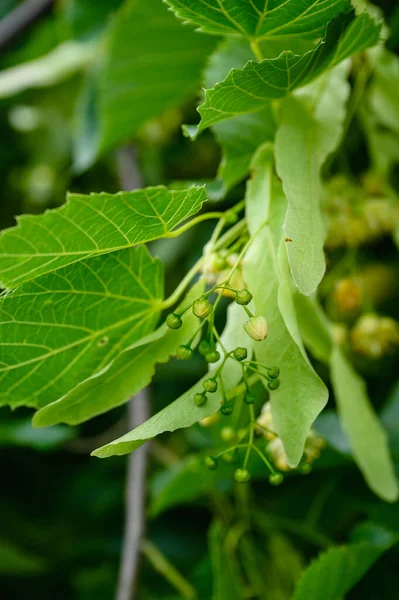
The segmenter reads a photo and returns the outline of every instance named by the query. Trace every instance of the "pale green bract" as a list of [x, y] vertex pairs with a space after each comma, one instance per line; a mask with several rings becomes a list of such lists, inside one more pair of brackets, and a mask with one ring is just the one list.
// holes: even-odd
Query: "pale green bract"
[[290, 52], [284, 52], [276, 59], [265, 59], [260, 62], [250, 61], [241, 69], [232, 69], [224, 80], [205, 92], [205, 101], [198, 108], [201, 118], [199, 126], [186, 126], [184, 131], [194, 139], [201, 131], [214, 124], [241, 114], [256, 112], [264, 108], [270, 101], [283, 98], [297, 88], [305, 85], [355, 52], [360, 52], [376, 44], [379, 39], [381, 27], [366, 12], [357, 17], [351, 12], [339, 16], [329, 23], [325, 37], [314, 49], [302, 55], [295, 55]]
[[0, 235], [0, 283], [3, 287], [12, 288], [26, 281], [91, 256], [100, 255], [165, 237], [170, 237], [174, 228], [180, 223], [198, 212], [206, 198], [205, 187], [195, 187], [184, 190], [172, 191], [161, 185], [131, 192], [120, 192], [116, 194], [103, 193], [87, 195], [69, 194], [66, 204], [58, 209], [50, 210], [39, 216], [26, 215], [19, 217], [17, 227], [5, 230]]
[[275, 144], [277, 172], [282, 180], [284, 191], [288, 201], [288, 208], [284, 223], [285, 236], [290, 240], [286, 247], [292, 275], [295, 283], [301, 293], [308, 295], [315, 291], [325, 272], [325, 260], [323, 247], [326, 234], [320, 205], [322, 185], [320, 173], [321, 168], [327, 157], [336, 147], [341, 137], [346, 111], [346, 105], [350, 92], [350, 87], [347, 81], [348, 71], [348, 63], [342, 63], [318, 81], [319, 85], [312, 85], [310, 96], [312, 111], [307, 107], [306, 98], [297, 99], [290, 96], [282, 102], [280, 126], [277, 131]]
[[[139, 447], [148, 440], [167, 431], [174, 431], [181, 428], [187, 428], [204, 418], [210, 416], [219, 410], [222, 402], [221, 385], [215, 393], [209, 394], [207, 403], [202, 407], [198, 407], [194, 401], [195, 393], [203, 391], [203, 381], [210, 376], [206, 374], [200, 381], [176, 400], [141, 425], [120, 438], [94, 451], [93, 455], [102, 458], [129, 453]], [[243, 344], [243, 340], [247, 337], [242, 328], [242, 314], [237, 315], [239, 307], [232, 305], [229, 309], [227, 325], [221, 337], [222, 343], [232, 349]], [[223, 383], [227, 392], [239, 383], [242, 376], [241, 366], [230, 358], [222, 372]], [[215, 371], [215, 365], [211, 365], [210, 372]], [[251, 351], [249, 347], [249, 355]]]
[[271, 397], [273, 419], [278, 433], [283, 443], [290, 466], [297, 466], [302, 456], [305, 440], [314, 421], [327, 402], [328, 391], [309, 363], [300, 341], [288, 278], [282, 225], [286, 209], [286, 201], [279, 185], [273, 177], [273, 160], [271, 147], [265, 146], [259, 149], [252, 164], [252, 178], [247, 189], [247, 217], [250, 233], [255, 237], [244, 261], [244, 276], [247, 286], [253, 295], [256, 314], [265, 316], [269, 324], [269, 334], [266, 340], [254, 344], [254, 349], [257, 360], [266, 365], [279, 365], [281, 384], [278, 390], [270, 393]]
[[271, 38], [286, 35], [294, 35], [314, 39], [322, 33], [326, 23], [340, 12], [350, 8], [350, 2], [346, 0], [287, 0], [283, 2], [279, 0], [218, 0], [214, 2], [206, 2], [202, 0], [165, 0], [173, 9], [178, 17], [200, 27], [200, 31], [213, 34], [241, 35], [252, 39]]
[[364, 380], [355, 371], [341, 349], [334, 341], [331, 334], [331, 327], [320, 306], [314, 298], [296, 294], [294, 298], [300, 329], [304, 340], [314, 356], [330, 366], [332, 384], [342, 426], [346, 433], [356, 462], [370, 488], [379, 496], [385, 500], [392, 502], [397, 500], [399, 494], [398, 483], [388, 445], [387, 435], [368, 398]]
[[[127, 401], [150, 383], [154, 375], [156, 364], [167, 362], [180, 344], [186, 343], [198, 326], [198, 320], [190, 311], [186, 316], [182, 327], [178, 330], [170, 330], [165, 323], [154, 332], [144, 337], [125, 349], [111, 362], [106, 365], [102, 370], [80, 384], [59, 400], [43, 408], [34, 415], [33, 424], [39, 427], [47, 426], [62, 422], [72, 425], [82, 422], [122, 404]], [[192, 288], [182, 305], [183, 308], [193, 302], [204, 290], [204, 285], [202, 280]]]
[[394, 502], [398, 499], [399, 490], [394, 467], [390, 457], [387, 435], [373, 409], [367, 396], [366, 385], [359, 375], [355, 372], [339, 347], [334, 346], [331, 357], [331, 378], [343, 428], [348, 436], [354, 456], [368, 484], [373, 491], [387, 501]]
[[144, 246], [87, 259], [42, 276], [31, 282], [22, 285], [12, 292], [0, 297], [0, 404], [7, 404], [13, 407], [24, 405], [39, 408], [62, 397], [82, 381], [104, 368], [123, 350], [150, 332], [153, 328], [160, 313], [163, 294], [163, 271], [161, 262], [151, 257]]

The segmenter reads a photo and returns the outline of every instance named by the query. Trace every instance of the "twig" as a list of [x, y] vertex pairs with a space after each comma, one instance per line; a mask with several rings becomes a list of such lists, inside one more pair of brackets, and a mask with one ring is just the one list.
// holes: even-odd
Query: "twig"
[[[121, 561], [116, 600], [132, 600], [134, 596], [134, 590], [136, 582], [140, 555], [140, 547], [144, 531], [145, 517], [145, 481], [148, 452], [148, 444], [145, 444], [129, 456], [128, 462], [125, 527]], [[128, 406], [130, 427], [134, 428], [149, 418], [149, 412], [148, 389], [144, 389], [131, 400]]]
[[[140, 557], [140, 550], [145, 524], [145, 483], [149, 444], [146, 444], [128, 456], [128, 464], [126, 498], [126, 509], [124, 535], [118, 584], [115, 600], [133, 600]], [[134, 148], [127, 146], [118, 150], [116, 154], [117, 168], [122, 188], [126, 190], [132, 190], [143, 186]], [[150, 415], [148, 387], [129, 400], [128, 413], [129, 429], [133, 429], [148, 419]]]
[[26, 1], [19, 5], [0, 21], [0, 49], [4, 49], [15, 39], [28, 28], [48, 10], [54, 2], [54, 0], [24, 0]]

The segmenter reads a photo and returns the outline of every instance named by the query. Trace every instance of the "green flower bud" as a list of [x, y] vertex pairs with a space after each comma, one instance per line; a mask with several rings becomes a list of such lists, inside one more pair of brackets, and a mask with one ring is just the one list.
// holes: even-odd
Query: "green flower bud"
[[209, 378], [205, 380], [204, 379], [203, 385], [204, 389], [208, 392], [209, 392], [213, 393], [217, 391], [218, 385], [217, 381], [213, 378]]
[[199, 345], [198, 348], [199, 353], [204, 356], [209, 352], [211, 351], [211, 347], [210, 343], [206, 340], [202, 340]]
[[234, 479], [239, 483], [247, 483], [250, 479], [251, 478], [250, 474], [247, 469], [237, 469], [234, 474]]
[[188, 346], [184, 345], [180, 345], [177, 349], [176, 353], [176, 357], [181, 360], [189, 360], [193, 357], [193, 353], [192, 349]]
[[236, 449], [235, 449], [233, 450], [232, 450], [223, 454], [223, 458], [226, 463], [236, 465], [239, 460], [239, 455]]
[[267, 337], [268, 333], [268, 324], [266, 320], [262, 315], [257, 317], [253, 317], [248, 320], [244, 325], [244, 329], [251, 338], [256, 341], [262, 341]]
[[280, 371], [279, 367], [275, 366], [268, 368], [268, 375], [270, 379], [275, 379], [279, 377], [280, 373]]
[[269, 483], [272, 485], [277, 486], [281, 484], [283, 482], [284, 478], [282, 474], [280, 473], [272, 473], [269, 477]]
[[206, 456], [204, 460], [204, 463], [207, 469], [208, 468], [209, 470], [213, 470], [217, 469], [218, 465], [218, 463], [216, 459], [214, 457], [210, 456]]
[[223, 403], [220, 410], [221, 412], [224, 416], [228, 416], [232, 414], [233, 410], [233, 406], [231, 402], [226, 401], [226, 402]]
[[277, 378], [270, 381], [267, 384], [269, 390], [274, 391], [272, 390], [277, 390], [280, 386], [280, 380]]
[[169, 315], [168, 313], [166, 320], [167, 326], [171, 329], [179, 329], [182, 325], [182, 320], [180, 316], [178, 314], [174, 313], [170, 313]]
[[205, 358], [205, 360], [209, 363], [215, 363], [219, 361], [220, 359], [220, 354], [217, 350], [213, 350], [211, 351], [206, 353]]
[[254, 403], [255, 399], [255, 397], [252, 393], [248, 391], [245, 395], [244, 398], [245, 403], [249, 405]]
[[233, 352], [233, 354], [234, 358], [238, 361], [242, 361], [246, 359], [248, 354], [247, 351], [247, 349], [243, 347], [237, 347]]
[[236, 434], [233, 428], [229, 427], [223, 427], [220, 432], [220, 436], [223, 441], [227, 443], [234, 441], [236, 438]]
[[196, 393], [194, 396], [194, 400], [196, 405], [199, 407], [200, 407], [204, 406], [207, 402], [207, 397], [205, 393]]
[[213, 308], [212, 304], [206, 299], [208, 298], [201, 298], [197, 300], [193, 303], [192, 311], [196, 317], [205, 318], [212, 312]]
[[245, 289], [239, 290], [236, 294], [236, 303], [240, 305], [248, 305], [251, 301], [253, 297], [251, 293], [247, 289], [243, 288]]

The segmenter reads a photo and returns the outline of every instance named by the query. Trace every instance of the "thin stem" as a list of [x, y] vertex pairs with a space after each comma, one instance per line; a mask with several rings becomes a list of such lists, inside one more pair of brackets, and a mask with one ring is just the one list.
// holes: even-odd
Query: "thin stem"
[[257, 39], [253, 39], [250, 43], [251, 49], [258, 61], [262, 61], [264, 58], [259, 46], [258, 40]]
[[188, 222], [177, 229], [173, 231], [168, 233], [165, 237], [172, 238], [177, 237], [186, 231], [190, 229], [198, 224], [207, 220], [214, 219], [223, 219], [225, 214], [226, 213], [220, 212], [209, 212], [198, 216]]
[[259, 374], [255, 375], [252, 375], [252, 376], [248, 378], [247, 382], [245, 382], [241, 383], [230, 390], [229, 389], [228, 396], [227, 394], [228, 399], [232, 399], [244, 393], [247, 389], [247, 383], [248, 385], [252, 385], [255, 383], [259, 380]]
[[197, 593], [195, 589], [192, 585], [161, 552], [153, 543], [148, 540], [144, 540], [142, 544], [142, 551], [143, 553], [151, 563], [154, 569], [159, 573], [185, 598], [189, 600], [195, 599], [197, 597]]
[[246, 227], [246, 218], [243, 218], [226, 232], [218, 241], [215, 245], [215, 249], [223, 248], [236, 239]]
[[271, 463], [270, 462], [260, 450], [256, 445], [253, 445], [253, 449], [257, 452], [259, 456], [264, 463], [273, 474], [276, 473], [276, 472]]
[[[128, 461], [125, 527], [121, 561], [116, 600], [132, 600], [134, 596], [134, 590], [136, 582], [140, 556], [140, 546], [145, 524], [145, 478], [149, 446], [146, 444], [130, 455]], [[137, 427], [149, 418], [150, 414], [148, 396], [148, 387], [137, 394], [128, 404], [129, 418], [129, 429]]]
[[247, 465], [252, 447], [254, 447], [253, 441], [254, 439], [255, 418], [254, 413], [254, 409], [252, 405], [249, 406], [250, 416], [250, 423], [249, 444], [245, 457], [243, 465], [244, 470], [245, 469]]
[[213, 327], [214, 334], [217, 341], [220, 345], [226, 357], [224, 363], [226, 360], [230, 355], [230, 354], [225, 347], [215, 327]]
[[174, 291], [168, 298], [163, 301], [161, 305], [161, 309], [167, 309], [171, 307], [177, 303], [180, 297], [184, 292], [192, 280], [195, 276], [200, 270], [202, 266], [203, 262], [203, 257], [197, 261], [189, 271]]
[[[180, 297], [184, 292], [196, 274], [200, 271], [204, 261], [204, 257], [201, 257], [193, 266], [170, 296], [162, 302], [160, 307], [162, 310], [170, 308], [177, 303]], [[237, 223], [222, 236], [215, 244], [215, 250], [223, 247], [236, 238], [246, 226], [246, 220], [243, 219]]]

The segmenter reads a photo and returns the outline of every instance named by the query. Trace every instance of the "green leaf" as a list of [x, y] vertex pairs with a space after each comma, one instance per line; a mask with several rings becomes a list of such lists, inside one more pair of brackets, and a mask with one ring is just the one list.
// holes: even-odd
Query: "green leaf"
[[248, 183], [247, 198], [247, 216], [249, 229], [254, 238], [244, 262], [244, 276], [247, 286], [253, 295], [256, 314], [265, 316], [269, 324], [269, 334], [267, 339], [254, 345], [254, 350], [258, 361], [269, 366], [279, 365], [281, 373], [281, 385], [279, 390], [270, 393], [273, 417], [278, 433], [282, 440], [290, 465], [294, 467], [298, 464], [302, 456], [304, 444], [310, 428], [315, 419], [326, 404], [328, 395], [327, 390], [311, 366], [302, 347], [299, 337], [294, 309], [293, 311], [288, 269], [286, 262], [282, 224], [286, 209], [286, 201], [279, 185], [273, 177], [272, 168], [272, 149], [267, 146], [260, 149], [254, 159], [252, 166], [252, 180]]
[[[223, 179], [227, 190], [234, 186], [247, 176], [252, 156], [257, 148], [263, 143], [274, 139], [276, 127], [271, 105], [269, 105], [257, 113], [240, 115], [227, 121], [216, 124], [213, 128], [216, 138], [222, 149], [222, 160], [218, 170], [218, 176]], [[223, 80], [231, 69], [243, 67], [252, 56], [247, 42], [241, 39], [233, 38], [224, 41], [211, 56], [204, 74], [204, 87], [211, 87], [218, 82]]]
[[0, 404], [8, 404], [13, 407], [23, 405], [41, 407], [61, 397], [81, 382], [102, 369], [124, 349], [151, 331], [160, 312], [163, 289], [162, 265], [158, 260], [152, 259], [145, 247], [139, 247], [85, 260], [29, 282], [0, 298]]
[[[138, 427], [123, 436], [96, 450], [92, 454], [97, 457], [104, 458], [115, 455], [122, 455], [135, 450], [148, 440], [167, 431], [173, 432], [178, 429], [186, 428], [218, 411], [222, 402], [222, 397], [220, 388], [214, 393], [208, 395], [208, 400], [205, 406], [201, 407], [196, 406], [194, 399], [195, 393], [203, 391], [202, 383], [210, 375], [205, 375], [200, 381], [176, 400]], [[228, 313], [227, 325], [221, 337], [222, 343], [229, 348], [234, 348], [239, 345], [248, 345], [248, 337], [241, 326], [237, 326], [238, 319], [243, 319], [241, 312], [245, 315], [244, 311], [237, 305], [232, 304], [229, 308]], [[241, 366], [235, 360], [228, 360], [223, 371], [223, 381], [226, 391], [230, 390], [239, 383], [242, 376]], [[211, 365], [210, 372], [214, 371], [217, 365]]]
[[205, 2], [201, 0], [166, 0], [180, 18], [200, 27], [200, 31], [213, 34], [239, 34], [248, 38], [259, 39], [263, 37], [272, 37], [288, 35], [295, 35], [314, 39], [323, 32], [326, 23], [343, 10], [348, 10], [351, 3], [347, 0], [286, 0], [282, 2], [278, 0], [220, 0], [216, 2]]
[[284, 232], [290, 242], [286, 245], [292, 276], [297, 287], [302, 294], [308, 295], [314, 292], [323, 277], [326, 268], [323, 247], [326, 235], [321, 208], [321, 168], [328, 155], [333, 151], [341, 138], [346, 104], [351, 90], [347, 81], [348, 65], [342, 64], [331, 72], [322, 84], [321, 92], [316, 88], [317, 102], [312, 115], [304, 101], [290, 97], [283, 101], [281, 111], [281, 120], [276, 137], [276, 161], [277, 171], [282, 181], [284, 191], [288, 201], [288, 208], [284, 223]]
[[398, 498], [399, 492], [398, 485], [388, 446], [387, 436], [368, 399], [364, 382], [352, 368], [339, 347], [334, 346], [331, 357], [331, 378], [343, 428], [348, 436], [355, 459], [369, 486], [375, 493], [386, 501], [393, 502]]
[[135, 133], [147, 120], [163, 113], [169, 108], [180, 104], [194, 94], [200, 82], [201, 72], [207, 57], [216, 44], [214, 39], [196, 33], [189, 27], [183, 27], [160, 0], [128, 0], [116, 15], [109, 36], [105, 65], [99, 75], [98, 90], [98, 107], [100, 128], [100, 152], [115, 146]]
[[[38, 427], [43, 427], [63, 422], [72, 425], [82, 422], [122, 404], [127, 401], [150, 383], [154, 375], [156, 364], [167, 362], [174, 353], [179, 345], [187, 342], [193, 334], [198, 325], [198, 320], [190, 311], [184, 318], [183, 326], [178, 330], [170, 330], [165, 323], [154, 332], [139, 340], [119, 354], [114, 360], [106, 365], [102, 370], [80, 384], [59, 400], [41, 409], [33, 418], [33, 424]], [[183, 305], [190, 305], [203, 291], [203, 282], [202, 281], [192, 288]]]
[[278, 58], [261, 60], [261, 62], [250, 61], [241, 69], [232, 69], [224, 81], [205, 91], [205, 101], [198, 108], [201, 118], [199, 126], [186, 128], [186, 132], [193, 138], [208, 127], [229, 118], [246, 113], [256, 112], [263, 109], [270, 101], [282, 98], [297, 88], [305, 85], [355, 52], [360, 52], [377, 43], [380, 35], [380, 27], [366, 12], [357, 17], [352, 12], [335, 18], [328, 26], [325, 38], [314, 49], [300, 56], [287, 52], [282, 53]]
[[370, 541], [363, 541], [346, 546], [334, 547], [319, 555], [305, 571], [300, 580], [294, 593], [293, 600], [340, 600], [363, 576], [367, 572], [377, 559], [395, 543], [395, 536], [383, 531], [378, 536], [374, 536]]
[[60, 208], [48, 211], [38, 216], [24, 215], [18, 218], [18, 226], [0, 233], [0, 285], [11, 288], [26, 281], [89, 257], [127, 248], [153, 240], [166, 237], [173, 237], [173, 229], [184, 220], [198, 212], [206, 198], [205, 187], [195, 187], [185, 190], [171, 191], [162, 186], [157, 186], [131, 192], [120, 192], [116, 194], [101, 193], [88, 195], [69, 194], [67, 203]]

